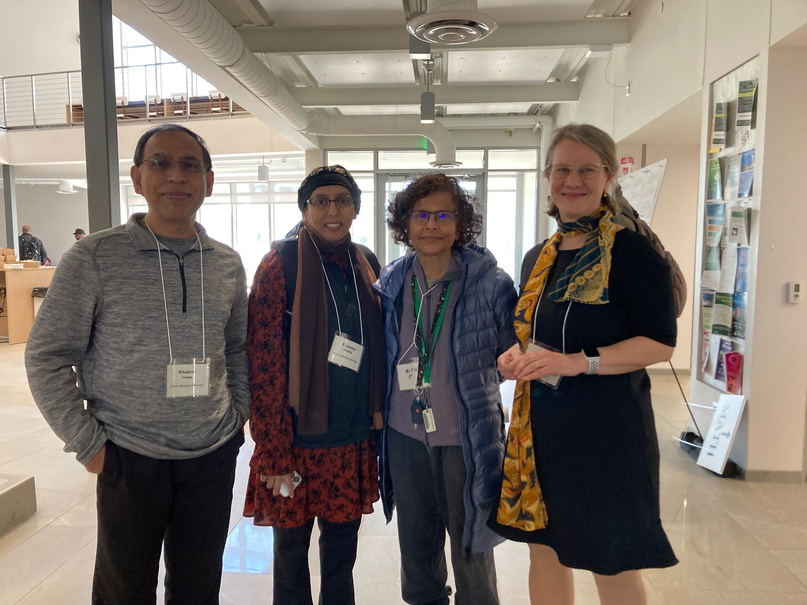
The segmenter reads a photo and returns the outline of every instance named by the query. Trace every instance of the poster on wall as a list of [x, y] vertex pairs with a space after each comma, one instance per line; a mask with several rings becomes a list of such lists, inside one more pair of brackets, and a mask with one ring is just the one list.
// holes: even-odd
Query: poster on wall
[[667, 158], [634, 171], [622, 177], [618, 181], [622, 189], [623, 195], [640, 216], [647, 224], [651, 225], [667, 162]]

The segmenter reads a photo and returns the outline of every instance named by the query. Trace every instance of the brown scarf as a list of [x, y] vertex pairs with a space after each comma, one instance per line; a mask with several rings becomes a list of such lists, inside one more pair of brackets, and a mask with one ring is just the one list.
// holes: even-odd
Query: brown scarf
[[298, 415], [297, 432], [301, 435], [318, 435], [327, 433], [329, 404], [329, 371], [327, 357], [332, 335], [329, 330], [326, 291], [320, 253], [347, 253], [355, 269], [361, 309], [367, 325], [368, 338], [364, 354], [369, 355], [370, 375], [368, 414], [371, 424], [374, 414], [380, 412], [385, 390], [383, 328], [380, 301], [373, 292], [371, 284], [375, 282], [375, 275], [364, 255], [352, 244], [349, 234], [344, 243], [335, 246], [325, 242], [314, 232], [303, 227], [299, 231], [297, 274], [290, 334], [289, 377], [289, 403]]

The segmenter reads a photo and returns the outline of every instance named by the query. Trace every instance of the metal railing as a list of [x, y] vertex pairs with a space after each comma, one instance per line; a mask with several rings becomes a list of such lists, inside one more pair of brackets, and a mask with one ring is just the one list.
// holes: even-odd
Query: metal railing
[[[180, 63], [167, 63], [115, 68], [115, 84], [119, 119], [131, 119], [156, 120], [205, 117], [248, 113], [222, 93], [215, 91], [211, 85]], [[81, 71], [64, 71], [29, 75], [0, 77], [0, 128], [8, 130], [70, 127], [83, 124], [83, 102]]]

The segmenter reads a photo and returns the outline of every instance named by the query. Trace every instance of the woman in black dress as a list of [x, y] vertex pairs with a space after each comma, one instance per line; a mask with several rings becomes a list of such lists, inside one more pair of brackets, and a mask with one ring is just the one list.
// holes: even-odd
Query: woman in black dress
[[613, 224], [615, 205], [609, 193], [618, 170], [615, 143], [608, 134], [593, 126], [572, 124], [557, 130], [549, 147], [545, 172], [550, 188], [548, 213], [559, 221], [556, 234], [526, 254], [521, 274], [520, 295], [514, 323], [520, 343], [499, 357], [499, 370], [505, 378], [518, 380], [506, 455], [500, 505], [489, 525], [506, 538], [529, 543], [531, 560], [529, 584], [532, 604], [572, 605], [574, 601], [572, 568], [592, 570], [602, 605], [643, 605], [646, 600], [640, 569], [673, 566], [677, 561], [659, 519], [659, 454], [650, 396], [650, 381], [644, 367], [670, 359], [677, 339], [670, 267], [643, 236]]

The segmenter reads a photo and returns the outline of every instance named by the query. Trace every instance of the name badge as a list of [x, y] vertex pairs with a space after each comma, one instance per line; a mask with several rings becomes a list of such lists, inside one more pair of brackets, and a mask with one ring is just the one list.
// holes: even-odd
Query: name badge
[[400, 390], [403, 391], [415, 390], [417, 386], [417, 379], [419, 362], [417, 360], [407, 363], [399, 363], [397, 366], [397, 376]]
[[328, 361], [335, 365], [349, 369], [355, 372], [359, 372], [364, 346], [351, 340], [346, 334], [337, 332], [328, 356]]
[[194, 358], [190, 360], [181, 360], [175, 359], [167, 366], [166, 381], [166, 394], [167, 398], [188, 397], [200, 397], [209, 395], [209, 381], [210, 359], [198, 359]]
[[[527, 347], [527, 353], [539, 352], [544, 350], [558, 352], [553, 348], [535, 341], [531, 340]], [[559, 375], [547, 375], [537, 380], [553, 388], [557, 388], [562, 377]]]

